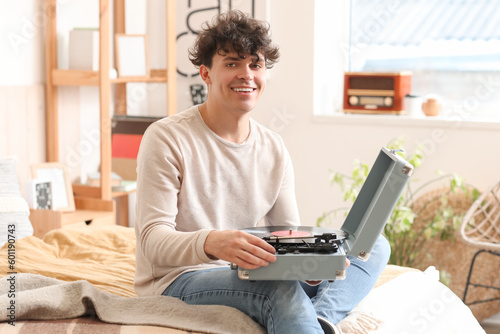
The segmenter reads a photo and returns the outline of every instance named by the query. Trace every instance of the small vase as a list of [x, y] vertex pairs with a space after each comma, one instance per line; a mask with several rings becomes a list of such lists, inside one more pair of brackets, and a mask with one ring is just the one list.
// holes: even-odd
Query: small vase
[[438, 116], [442, 109], [442, 104], [435, 98], [430, 98], [423, 102], [422, 105], [422, 109], [423, 113], [427, 116]]

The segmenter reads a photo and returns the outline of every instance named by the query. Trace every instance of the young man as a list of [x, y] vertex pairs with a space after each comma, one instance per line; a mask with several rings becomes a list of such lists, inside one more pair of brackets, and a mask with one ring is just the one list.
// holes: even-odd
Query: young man
[[199, 69], [201, 77], [208, 87], [207, 101], [176, 115], [165, 118], [150, 126], [143, 137], [138, 158], [137, 217], [135, 225], [137, 238], [135, 287], [139, 296], [163, 295], [176, 297], [192, 304], [217, 304], [235, 307], [248, 315], [267, 329], [269, 333], [334, 333], [335, 326], [370, 290], [387, 262], [390, 250], [385, 239], [380, 238], [369, 260], [365, 263], [352, 259], [345, 280], [331, 283], [325, 281], [315, 285], [294, 281], [263, 281], [251, 282], [238, 279], [236, 272], [229, 268], [228, 261], [250, 270], [276, 261], [275, 249], [259, 238], [238, 230], [256, 225], [262, 220], [268, 225], [300, 225], [294, 190], [294, 176], [290, 157], [280, 137], [251, 119], [250, 114], [266, 87], [266, 71], [280, 58], [278, 48], [272, 45], [267, 24], [233, 11], [218, 16], [212, 23], [205, 26], [190, 54], [190, 59]]

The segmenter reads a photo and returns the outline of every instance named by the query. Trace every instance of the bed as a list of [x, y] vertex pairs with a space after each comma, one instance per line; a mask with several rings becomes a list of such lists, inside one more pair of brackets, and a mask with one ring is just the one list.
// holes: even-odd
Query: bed
[[[44, 235], [43, 239], [33, 236], [33, 228], [30, 222], [28, 205], [21, 194], [17, 180], [15, 159], [0, 159], [0, 246], [0, 308], [0, 333], [152, 333], [167, 334], [190, 333], [265, 333], [264, 329], [249, 317], [234, 308], [210, 305], [189, 305], [175, 298], [162, 296], [138, 297], [132, 287], [135, 269], [135, 234], [132, 228], [114, 225], [76, 224], [53, 230]], [[431, 268], [424, 272], [413, 269], [388, 265], [378, 280], [376, 286], [364, 300], [338, 324], [344, 334], [441, 333], [484, 333], [469, 309], [447, 288], [439, 282], [437, 272]]]
[[[120, 226], [91, 226], [68, 227], [51, 231], [42, 240], [31, 235], [15, 241], [15, 254], [7, 242], [0, 251], [1, 259], [15, 259], [15, 262], [0, 261], [0, 269], [3, 274], [0, 280], [0, 304], [4, 310], [14, 302], [15, 311], [0, 312], [0, 332], [15, 333], [46, 332], [57, 333], [79, 332], [121, 333], [265, 333], [264, 329], [247, 316], [232, 308], [220, 306], [198, 306], [188, 305], [176, 299], [162, 296], [148, 297], [137, 297], [132, 286], [135, 267], [135, 234], [133, 229]], [[471, 333], [484, 333], [468, 308], [448, 289], [437, 281], [436, 272], [431, 269], [424, 272], [413, 269], [388, 265], [370, 294], [338, 325], [346, 333], [459, 333], [466, 329]], [[10, 323], [9, 312], [15, 316], [14, 328]]]

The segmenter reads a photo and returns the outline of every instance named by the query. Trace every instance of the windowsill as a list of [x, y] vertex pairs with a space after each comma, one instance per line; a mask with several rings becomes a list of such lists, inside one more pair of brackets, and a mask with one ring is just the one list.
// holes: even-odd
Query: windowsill
[[435, 128], [458, 129], [470, 129], [493, 130], [497, 131], [500, 130], [500, 120], [472, 119], [446, 118], [441, 116], [433, 117], [412, 117], [405, 115], [380, 115], [352, 114], [336, 113], [331, 115], [313, 115], [313, 123], [325, 123], [346, 124], [371, 126], [375, 125], [388, 126], [397, 126], [418, 127], [427, 128], [431, 127]]

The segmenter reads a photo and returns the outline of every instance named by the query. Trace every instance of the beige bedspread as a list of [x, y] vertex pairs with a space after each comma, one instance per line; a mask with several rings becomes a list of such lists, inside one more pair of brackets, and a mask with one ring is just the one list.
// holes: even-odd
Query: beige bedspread
[[[135, 270], [135, 234], [133, 229], [120, 226], [87, 226], [78, 229], [66, 228], [54, 230], [45, 235], [43, 240], [33, 236], [27, 237], [15, 242], [15, 270], [9, 270], [7, 261], [0, 261], [0, 271], [4, 276], [7, 272], [14, 271], [20, 273], [31, 273], [66, 281], [86, 280], [99, 289], [118, 295], [129, 297], [136, 296], [133, 286], [133, 281]], [[7, 259], [7, 244], [0, 251], [0, 259]]]
[[[133, 289], [133, 280], [135, 269], [135, 234], [133, 229], [119, 226], [87, 226], [79, 229], [66, 228], [51, 231], [41, 240], [35, 237], [27, 237], [16, 241], [9, 252], [6, 244], [0, 251], [0, 258], [5, 259], [9, 257], [14, 258], [11, 269], [7, 261], [0, 261], [0, 272], [2, 278], [9, 272], [36, 274], [43, 276], [38, 282], [50, 282], [42, 279], [47, 277], [59, 280], [58, 288], [52, 287], [55, 293], [60, 290], [67, 291], [82, 291], [84, 285], [88, 295], [71, 295], [73, 302], [92, 301], [92, 307], [82, 310], [78, 313], [58, 317], [53, 315], [62, 314], [62, 310], [53, 311], [51, 316], [37, 317], [31, 314], [23, 319], [18, 312], [18, 320], [27, 319], [50, 319], [73, 318], [96, 311], [101, 320], [129, 326], [107, 327], [112, 333], [125, 333], [132, 329], [134, 333], [141, 333], [140, 325], [152, 324], [191, 331], [225, 333], [219, 326], [219, 319], [227, 319], [227, 315], [235, 311], [233, 322], [243, 323], [254, 332], [259, 332], [250, 318], [236, 310], [226, 314], [225, 308], [214, 307], [221, 312], [200, 320], [206, 328], [202, 331], [185, 317], [200, 311], [177, 300], [170, 300], [165, 307], [172, 311], [171, 306], [180, 303], [185, 308], [180, 317], [172, 316], [173, 321], [160, 323], [156, 320], [140, 322], [141, 316], [137, 318], [123, 319], [101, 317], [97, 310], [101, 304], [101, 314], [109, 314], [109, 308], [119, 309], [108, 303], [101, 303], [102, 299], [111, 298], [115, 301], [121, 299], [125, 305], [132, 305], [142, 299], [137, 297]], [[20, 328], [31, 328], [35, 326], [59, 326], [72, 329], [68, 332], [74, 332], [76, 327], [104, 324], [95, 317], [88, 317], [59, 322], [47, 321], [40, 323], [18, 321], [18, 325], [24, 325]], [[411, 269], [394, 266], [388, 266], [377, 283], [378, 286]], [[157, 303], [156, 298], [169, 298], [160, 296], [148, 298], [148, 303]], [[176, 330], [164, 332], [165, 328], [155, 328], [162, 333], [180, 333]], [[2, 322], [0, 329], [3, 333], [8, 325]], [[155, 307], [148, 304], [144, 312]], [[42, 289], [50, 289], [42, 285]], [[73, 282], [64, 285], [63, 282]], [[93, 292], [89, 296], [88, 291]], [[215, 308], [211, 306], [206, 309]]]

